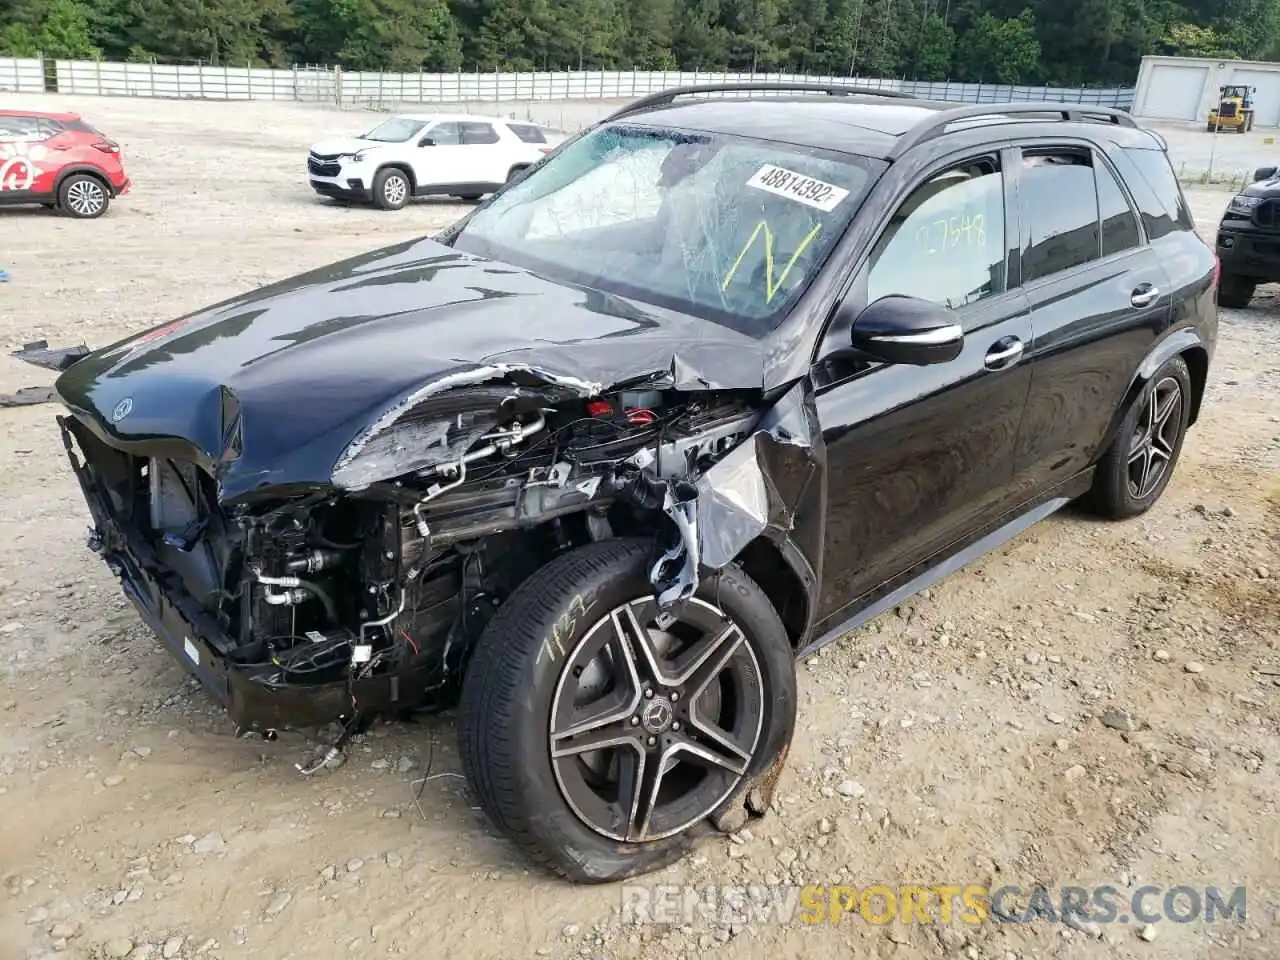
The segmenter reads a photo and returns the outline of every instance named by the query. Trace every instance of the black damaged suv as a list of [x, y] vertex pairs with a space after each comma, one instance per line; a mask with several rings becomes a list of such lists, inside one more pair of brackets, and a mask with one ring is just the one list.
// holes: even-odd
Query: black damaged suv
[[1255, 171], [1252, 183], [1232, 199], [1220, 222], [1216, 243], [1221, 269], [1217, 302], [1222, 306], [1232, 308], [1244, 308], [1248, 306], [1258, 284], [1280, 281], [1280, 168], [1263, 166]]
[[265, 732], [341, 722], [335, 751], [374, 718], [458, 703], [464, 772], [493, 821], [537, 860], [575, 881], [613, 880], [667, 865], [701, 832], [735, 829], [767, 809], [796, 725], [795, 661], [1075, 500], [1112, 519], [1146, 512], [1165, 489], [1204, 394], [1216, 332], [1213, 253], [1197, 236], [1161, 142], [1121, 111], [1052, 104], [959, 107], [834, 87], [756, 85], [675, 90], [639, 101], [574, 138], [441, 235], [380, 250], [240, 296], [86, 356], [59, 376], [63, 436], [94, 521], [90, 538], [148, 624], [243, 728]]

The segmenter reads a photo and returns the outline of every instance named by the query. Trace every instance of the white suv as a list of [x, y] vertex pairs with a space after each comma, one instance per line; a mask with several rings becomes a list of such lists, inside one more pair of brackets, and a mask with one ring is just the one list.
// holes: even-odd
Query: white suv
[[385, 210], [401, 209], [413, 196], [450, 195], [473, 201], [493, 191], [551, 151], [562, 138], [534, 124], [476, 115], [399, 115], [386, 120], [362, 136], [321, 141], [312, 146], [307, 164], [311, 187], [321, 196], [370, 202]]

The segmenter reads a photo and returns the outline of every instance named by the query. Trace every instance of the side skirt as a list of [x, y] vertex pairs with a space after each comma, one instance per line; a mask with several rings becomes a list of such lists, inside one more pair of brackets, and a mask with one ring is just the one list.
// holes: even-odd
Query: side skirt
[[433, 184], [418, 187], [414, 192], [415, 197], [447, 195], [458, 196], [483, 195], [493, 193], [501, 187], [501, 183], [473, 182], [471, 183]]
[[1092, 468], [1052, 491], [1051, 497], [987, 533], [917, 574], [900, 586], [865, 606], [859, 608], [852, 615], [821, 634], [797, 652], [797, 658], [809, 655], [843, 636], [1001, 546], [1070, 503], [1090, 488], [1093, 472]]

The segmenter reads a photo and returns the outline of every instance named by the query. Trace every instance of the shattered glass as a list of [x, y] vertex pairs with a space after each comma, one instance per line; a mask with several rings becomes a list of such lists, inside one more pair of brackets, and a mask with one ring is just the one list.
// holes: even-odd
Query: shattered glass
[[578, 283], [722, 323], [757, 337], [773, 329], [816, 273], [847, 224], [871, 178], [858, 158], [754, 139], [635, 126], [610, 125], [591, 132], [548, 161], [538, 174], [509, 188], [466, 221], [453, 241], [454, 248], [508, 262], [565, 282]]

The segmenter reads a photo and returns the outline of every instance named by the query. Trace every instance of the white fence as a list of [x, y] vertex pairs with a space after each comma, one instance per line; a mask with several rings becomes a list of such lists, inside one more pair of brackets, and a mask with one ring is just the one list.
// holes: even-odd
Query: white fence
[[146, 63], [57, 60], [56, 65], [57, 92], [69, 94], [224, 100], [302, 100], [316, 102], [335, 102], [337, 97], [336, 71], [322, 68], [293, 68], [289, 70], [243, 67], [182, 66]]
[[996, 103], [1014, 100], [1061, 101], [1127, 108], [1132, 101], [1132, 88], [1095, 89], [895, 80], [787, 74], [675, 72], [583, 72], [545, 73], [456, 74], [343, 72], [340, 78], [341, 102], [351, 104], [415, 103], [480, 101], [503, 102], [585, 99], [629, 99], [678, 86], [749, 81], [855, 84], [889, 92], [899, 92], [925, 98], [974, 103]]
[[[180, 66], [160, 64], [57, 60], [49, 74], [50, 88], [68, 94], [228, 100], [291, 100], [361, 106], [390, 104], [628, 99], [676, 86], [745, 81], [851, 83], [928, 98], [973, 103], [996, 103], [1014, 100], [1059, 101], [1129, 108], [1134, 93], [1130, 88], [1095, 89], [1024, 86], [769, 74], [696, 72], [600, 71], [508, 73], [402, 73], [350, 72], [328, 67], [297, 67], [282, 69], [206, 65]], [[41, 59], [20, 60], [0, 58], [0, 88], [31, 92], [46, 90], [46, 62]]]
[[21, 59], [0, 57], [0, 92], [13, 92], [24, 93], [41, 92], [45, 90], [44, 61], [38, 58]]

